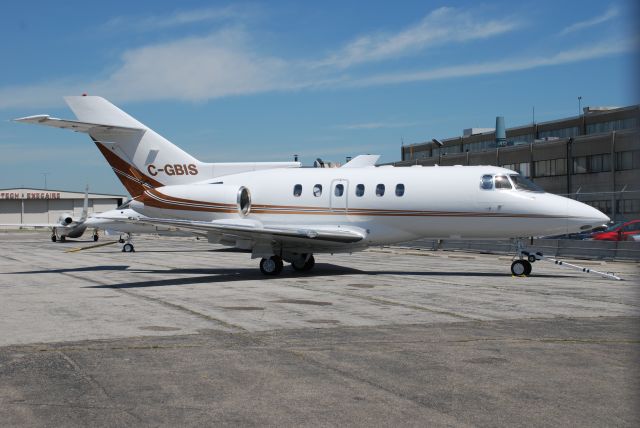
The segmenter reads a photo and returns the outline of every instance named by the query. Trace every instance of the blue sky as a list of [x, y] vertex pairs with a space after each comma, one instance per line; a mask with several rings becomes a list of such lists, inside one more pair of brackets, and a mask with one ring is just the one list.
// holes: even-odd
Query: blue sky
[[61, 96], [85, 93], [104, 96], [202, 161], [290, 160], [296, 152], [307, 165], [317, 157], [337, 161], [362, 153], [381, 154], [383, 163], [400, 159], [400, 144], [460, 135], [464, 127], [493, 127], [496, 115], [504, 115], [508, 127], [530, 123], [533, 105], [539, 122], [577, 114], [579, 95], [583, 105], [628, 105], [638, 103], [638, 9], [633, 1], [456, 2], [434, 1], [399, 2], [291, 1], [245, 2], [182, 1], [90, 2], [3, 2], [0, 24], [2, 63], [0, 79], [0, 188], [19, 186], [43, 187], [45, 171], [49, 188], [82, 189], [87, 182], [95, 192], [125, 192], [87, 135], [9, 122], [11, 118], [42, 113], [73, 119]]

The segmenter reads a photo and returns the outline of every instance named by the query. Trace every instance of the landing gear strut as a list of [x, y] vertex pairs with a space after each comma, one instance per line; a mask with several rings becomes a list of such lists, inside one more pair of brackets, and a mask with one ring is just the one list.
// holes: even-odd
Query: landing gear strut
[[263, 274], [271, 276], [275, 276], [281, 273], [283, 266], [283, 262], [281, 257], [273, 255], [269, 258], [265, 258], [261, 259], [260, 264], [260, 269]]

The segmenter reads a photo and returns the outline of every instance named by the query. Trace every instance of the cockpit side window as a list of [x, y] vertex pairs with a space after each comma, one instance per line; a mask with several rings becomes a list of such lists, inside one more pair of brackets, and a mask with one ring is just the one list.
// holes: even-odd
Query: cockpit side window
[[511, 183], [507, 177], [508, 176], [502, 175], [497, 175], [494, 180], [495, 184], [495, 188], [503, 190], [508, 189], [512, 189], [512, 187]]
[[545, 192], [542, 188], [526, 178], [518, 174], [511, 174], [509, 176], [514, 185], [517, 190], [521, 190], [535, 192]]
[[481, 179], [480, 187], [484, 190], [489, 190], [493, 189], [493, 176], [491, 175], [483, 175]]

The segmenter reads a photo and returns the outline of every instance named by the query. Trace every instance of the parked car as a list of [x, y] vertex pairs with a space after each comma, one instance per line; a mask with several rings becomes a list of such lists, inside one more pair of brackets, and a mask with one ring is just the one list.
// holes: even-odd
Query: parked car
[[640, 219], [627, 222], [615, 224], [606, 229], [605, 231], [597, 233], [592, 236], [592, 240], [620, 241], [633, 240], [632, 236], [640, 234]]

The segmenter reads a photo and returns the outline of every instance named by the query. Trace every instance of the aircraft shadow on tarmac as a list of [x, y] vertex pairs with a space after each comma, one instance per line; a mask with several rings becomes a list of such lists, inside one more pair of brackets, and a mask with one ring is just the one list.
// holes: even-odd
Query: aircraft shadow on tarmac
[[[265, 276], [254, 268], [222, 269], [182, 269], [160, 270], [134, 269], [129, 272], [134, 273], [173, 274], [192, 274], [201, 276], [190, 277], [159, 279], [102, 285], [89, 286], [85, 288], [111, 288], [115, 289], [155, 287], [228, 282], [239, 281], [256, 281], [275, 280], [279, 278], [310, 278], [327, 276], [350, 275], [365, 275], [369, 276], [384, 275], [397, 275], [423, 277], [439, 276], [462, 277], [504, 277], [509, 275], [500, 273], [474, 272], [428, 272], [366, 271], [329, 264], [317, 264], [312, 272], [300, 273], [287, 269], [279, 276]], [[563, 275], [536, 275], [537, 277], [552, 278], [561, 278]]]
[[[80, 272], [120, 271], [132, 274], [151, 274], [168, 275], [185, 274], [200, 275], [193, 277], [188, 277], [147, 280], [88, 286], [84, 288], [111, 288], [115, 289], [169, 286], [240, 281], [254, 281], [275, 280], [279, 278], [309, 278], [327, 276], [350, 275], [365, 275], [369, 276], [386, 275], [396, 275], [420, 277], [434, 277], [438, 276], [455, 277], [507, 277], [508, 273], [482, 272], [436, 271], [391, 271], [387, 270], [367, 271], [325, 263], [318, 263], [311, 272], [299, 273], [287, 267], [280, 276], [266, 276], [262, 274], [255, 268], [186, 268], [164, 269], [129, 269], [129, 265], [113, 265], [80, 267], [18, 272], [12, 272], [9, 274], [67, 273]], [[539, 278], [559, 278], [566, 277], [565, 275], [534, 275]]]

